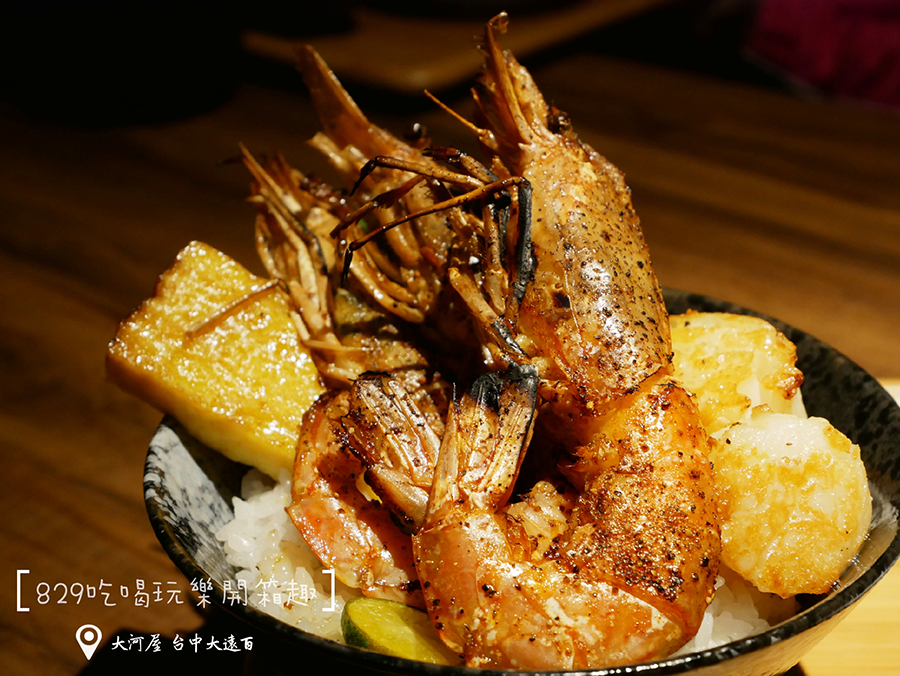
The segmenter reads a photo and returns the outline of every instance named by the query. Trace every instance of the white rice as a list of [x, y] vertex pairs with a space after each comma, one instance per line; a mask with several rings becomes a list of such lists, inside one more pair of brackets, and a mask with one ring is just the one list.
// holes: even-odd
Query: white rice
[[341, 642], [340, 618], [344, 603], [359, 593], [336, 581], [310, 549], [284, 511], [290, 505], [290, 477], [286, 471], [277, 483], [255, 469], [248, 472], [242, 480], [241, 498], [234, 498], [234, 519], [216, 533], [216, 538], [223, 542], [227, 560], [242, 569], [236, 576], [239, 585], [245, 586], [247, 602], [263, 612], [303, 630]]
[[[256, 470], [251, 470], [242, 481], [242, 498], [234, 498], [235, 518], [217, 533], [216, 537], [223, 542], [228, 561], [243, 570], [236, 577], [246, 588], [248, 602], [256, 608], [300, 629], [341, 642], [340, 617], [345, 602], [360, 593], [334, 580], [334, 598], [332, 604], [332, 577], [303, 540], [285, 512], [290, 502], [290, 481], [287, 472], [276, 483]], [[729, 570], [723, 570], [717, 582], [716, 595], [706, 612], [698, 634], [676, 654], [680, 655], [705, 650], [764, 631], [797, 611], [796, 602], [760, 592]]]
[[762, 632], [796, 613], [799, 607], [794, 599], [782, 599], [778, 596], [761, 592], [752, 585], [727, 568], [721, 567], [716, 586], [715, 597], [706, 610], [700, 627], [696, 635], [675, 654], [680, 655], [707, 650]]

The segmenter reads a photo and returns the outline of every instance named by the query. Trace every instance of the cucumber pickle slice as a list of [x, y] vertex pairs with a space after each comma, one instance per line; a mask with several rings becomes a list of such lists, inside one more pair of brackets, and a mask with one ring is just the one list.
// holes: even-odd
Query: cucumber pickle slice
[[426, 612], [395, 601], [364, 597], [358, 597], [346, 602], [342, 613], [341, 624], [344, 641], [349, 645], [402, 658], [444, 665], [456, 665], [461, 663], [461, 658], [441, 642]]

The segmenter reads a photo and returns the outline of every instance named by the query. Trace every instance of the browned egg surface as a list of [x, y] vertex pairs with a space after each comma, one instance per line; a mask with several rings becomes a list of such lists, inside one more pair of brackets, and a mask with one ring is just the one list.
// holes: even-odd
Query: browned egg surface
[[285, 300], [275, 287], [258, 292], [267, 283], [224, 254], [204, 244], [194, 242], [181, 251], [174, 265], [159, 278], [155, 294], [122, 323], [108, 351], [108, 373], [120, 386], [177, 418], [194, 436], [234, 460], [255, 466], [275, 478], [281, 469], [291, 469], [302, 415], [322, 389], [316, 368], [304, 347], [300, 343]]

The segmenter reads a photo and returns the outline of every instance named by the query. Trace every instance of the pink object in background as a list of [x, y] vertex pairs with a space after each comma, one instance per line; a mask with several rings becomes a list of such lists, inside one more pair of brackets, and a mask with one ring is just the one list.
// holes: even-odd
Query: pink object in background
[[748, 36], [746, 45], [749, 53], [783, 71], [791, 78], [830, 96], [868, 101], [900, 109], [900, 0], [760, 0], [756, 20]]

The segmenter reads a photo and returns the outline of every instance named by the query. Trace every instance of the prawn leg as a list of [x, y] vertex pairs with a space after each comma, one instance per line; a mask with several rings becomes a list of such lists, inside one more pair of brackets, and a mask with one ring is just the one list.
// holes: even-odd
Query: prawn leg
[[[396, 220], [433, 202], [432, 186], [404, 172], [370, 171], [360, 180], [359, 172], [371, 158], [387, 155], [412, 163], [428, 165], [430, 161], [419, 148], [408, 145], [367, 119], [316, 51], [308, 45], [297, 51], [298, 65], [324, 129], [310, 141], [327, 159], [347, 184], [363, 194], [355, 200], [357, 204], [367, 202], [370, 195], [392, 194], [379, 209], [366, 208], [360, 215], [371, 214], [374, 221], [370, 226], [377, 227], [383, 222]], [[410, 322], [421, 323], [437, 309], [442, 285], [443, 268], [449, 255], [452, 237], [445, 218], [424, 214], [389, 229], [376, 251], [366, 251], [345, 266], [366, 291], [370, 301]], [[352, 240], [362, 235], [360, 228], [349, 233]], [[348, 212], [353, 210], [353, 200], [349, 200]]]
[[[391, 157], [375, 157], [362, 168], [356, 187], [376, 168], [399, 169], [467, 189], [464, 193], [434, 203], [420, 210], [383, 224], [348, 242], [344, 252], [344, 271], [341, 279], [346, 280], [352, 265], [353, 256], [369, 242], [398, 226], [421, 217], [479, 202], [483, 204], [482, 232], [485, 242], [484, 251], [473, 251], [466, 258], [486, 259], [487, 263], [487, 280], [483, 285], [494, 312], [513, 324], [534, 271], [531, 243], [532, 195], [530, 182], [522, 176], [499, 178], [486, 167], [461, 151], [447, 148], [429, 148], [424, 155], [461, 166], [467, 173], [452, 172]], [[501, 263], [505, 257], [506, 234], [509, 206], [501, 203], [509, 200], [510, 187], [516, 188], [517, 220], [514, 254], [508, 279], [501, 286], [507, 290], [505, 299], [497, 292], [498, 280], [506, 277]], [[336, 227], [333, 234], [344, 230], [368, 213], [396, 201], [397, 194], [383, 193], [370, 200]], [[483, 316], [478, 301], [471, 293], [474, 287], [470, 284], [455, 286], [477, 319]], [[460, 272], [460, 266], [456, 266], [456, 280], [461, 273], [474, 279], [473, 271]]]

